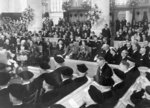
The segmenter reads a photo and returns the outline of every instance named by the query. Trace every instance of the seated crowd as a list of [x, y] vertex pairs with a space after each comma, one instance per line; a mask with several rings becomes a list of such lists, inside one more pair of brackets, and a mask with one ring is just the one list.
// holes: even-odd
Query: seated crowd
[[141, 21], [134, 23], [136, 24], [127, 23], [126, 19], [124, 19], [121, 21], [117, 20], [116, 23], [116, 33], [115, 40], [123, 41], [126, 40], [132, 41], [137, 40], [138, 42], [142, 42], [146, 40], [150, 41], [150, 32], [149, 28], [148, 24], [149, 25], [148, 21]]
[[[94, 32], [91, 32], [89, 23], [82, 24], [78, 22], [72, 25], [68, 24], [69, 23], [64, 24], [63, 19], [58, 25], [53, 28], [48, 30], [44, 29], [38, 32], [22, 31], [21, 33], [10, 31], [9, 32], [3, 28], [0, 33], [0, 42], [1, 52], [5, 49], [8, 51], [7, 58], [10, 63], [5, 62], [0, 63], [0, 108], [21, 108], [64, 108], [66, 107], [56, 103], [89, 81], [89, 79], [98, 83], [101, 88], [101, 91], [96, 87], [92, 85], [88, 88], [88, 93], [85, 97], [84, 104], [79, 107], [82, 108], [114, 108], [115, 106], [128, 90], [136, 81], [139, 76], [140, 78], [140, 73], [138, 69], [141, 66], [150, 67], [150, 45], [148, 41], [144, 41], [141, 45], [135, 38], [134, 42], [128, 41], [124, 44], [120, 42], [117, 48], [109, 46], [109, 36], [103, 36], [108, 33], [104, 33], [108, 29], [106, 24], [105, 26], [105, 30], [103, 28], [103, 32], [100, 36], [96, 36]], [[150, 107], [150, 85], [144, 86], [141, 85], [139, 90], [135, 91], [131, 96], [131, 100], [134, 105], [127, 105], [127, 107], [140, 108], [145, 108]], [[86, 66], [86, 64], [76, 64], [75, 62], [77, 68], [76, 73], [73, 68], [65, 65], [65, 60], [69, 58], [77, 60], [83, 60], [95, 62], [97, 63], [98, 67], [96, 74], [91, 78], [88, 77], [87, 72], [89, 67]], [[23, 67], [33, 65], [40, 66], [40, 74], [35, 77], [34, 73]], [[58, 43], [54, 49], [52, 44], [49, 40], [43, 37], [59, 37]], [[50, 61], [50, 56], [54, 56], [54, 60], [56, 64], [55, 70], [51, 70]], [[110, 64], [115, 64], [119, 65], [119, 69], [113, 68], [108, 65]], [[150, 73], [146, 72], [143, 77], [147, 78], [150, 82]], [[145, 96], [142, 98], [143, 94]]]

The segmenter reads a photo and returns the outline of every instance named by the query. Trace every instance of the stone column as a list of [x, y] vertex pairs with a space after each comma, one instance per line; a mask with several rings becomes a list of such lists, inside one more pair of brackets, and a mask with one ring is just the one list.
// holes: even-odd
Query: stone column
[[42, 26], [42, 0], [28, 0], [28, 4], [34, 11], [34, 19], [32, 23], [31, 25], [30, 23], [30, 27], [29, 25], [28, 30], [33, 31], [37, 31], [41, 30]]
[[126, 11], [126, 18], [127, 22], [130, 22], [131, 24], [132, 20], [132, 15], [131, 11]]
[[109, 26], [110, 18], [109, 20], [110, 16], [110, 0], [92, 0], [92, 6], [94, 6], [96, 4], [98, 6], [99, 10], [103, 11], [102, 12], [101, 16], [99, 17], [101, 17], [99, 21], [95, 24], [92, 26], [92, 31], [95, 31], [96, 35], [100, 35], [98, 34], [101, 33], [102, 29], [103, 29], [105, 24], [108, 24]]

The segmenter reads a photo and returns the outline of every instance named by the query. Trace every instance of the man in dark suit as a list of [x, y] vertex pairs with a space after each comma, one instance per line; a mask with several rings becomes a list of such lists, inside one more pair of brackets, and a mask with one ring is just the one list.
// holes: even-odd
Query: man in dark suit
[[96, 61], [97, 61], [98, 67], [97, 73], [94, 77], [94, 79], [97, 83], [101, 85], [101, 84], [105, 85], [103, 84], [108, 82], [106, 81], [110, 81], [113, 74], [112, 70], [108, 65], [105, 60], [104, 57], [98, 57]]
[[128, 52], [128, 56], [131, 56], [132, 52], [132, 46], [130, 42], [129, 41], [126, 45], [126, 49]]
[[102, 30], [102, 35], [108, 39], [108, 44], [110, 44], [111, 33], [109, 27], [108, 29], [108, 24], [105, 24], [105, 28], [103, 29]]
[[141, 47], [137, 44], [134, 44], [133, 43], [132, 48], [131, 58], [135, 59], [139, 59], [140, 58], [139, 47]]
[[121, 54], [118, 58], [117, 60], [117, 64], [121, 64], [119, 63], [123, 60], [127, 61], [125, 60], [127, 60], [128, 52], [127, 50], [123, 50], [121, 53]]
[[110, 48], [108, 44], [104, 44], [102, 47], [102, 48], [104, 51], [104, 59], [109, 63], [111, 63], [112, 58], [112, 54], [110, 52]]
[[143, 66], [149, 67], [149, 59], [147, 55], [146, 54], [146, 49], [145, 48], [141, 48], [140, 51], [140, 55], [141, 53], [139, 60], [140, 58], [139, 63], [140, 64], [138, 65]]
[[9, 81], [11, 77], [10, 77], [9, 73], [5, 72], [0, 72], [0, 108], [10, 108], [11, 103], [10, 102], [9, 97], [8, 84]]
[[92, 51], [91, 49], [92, 60], [94, 60], [94, 58], [96, 55], [96, 54], [100, 55], [101, 49], [102, 44], [99, 42], [97, 36], [93, 36], [93, 40], [95, 41], [91, 41], [91, 45]]

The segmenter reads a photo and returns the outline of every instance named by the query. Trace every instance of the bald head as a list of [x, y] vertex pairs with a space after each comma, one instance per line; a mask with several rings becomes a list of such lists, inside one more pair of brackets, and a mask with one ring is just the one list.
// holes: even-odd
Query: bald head
[[102, 49], [106, 51], [109, 50], [109, 45], [108, 44], [104, 44], [102, 47]]
[[146, 52], [146, 48], [141, 48], [140, 50], [140, 54], [144, 55]]

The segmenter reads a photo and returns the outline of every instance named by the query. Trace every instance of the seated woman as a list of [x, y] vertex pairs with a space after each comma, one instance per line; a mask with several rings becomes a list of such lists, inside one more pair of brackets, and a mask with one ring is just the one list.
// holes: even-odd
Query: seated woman
[[58, 55], [59, 54], [60, 55], [64, 53], [64, 43], [62, 39], [60, 39], [59, 38], [58, 43], [56, 47], [56, 52], [54, 53]]
[[85, 41], [83, 39], [81, 45], [79, 49], [78, 59], [81, 60], [89, 60], [90, 59], [89, 52], [90, 54], [89, 50], [88, 46], [87, 46]]

